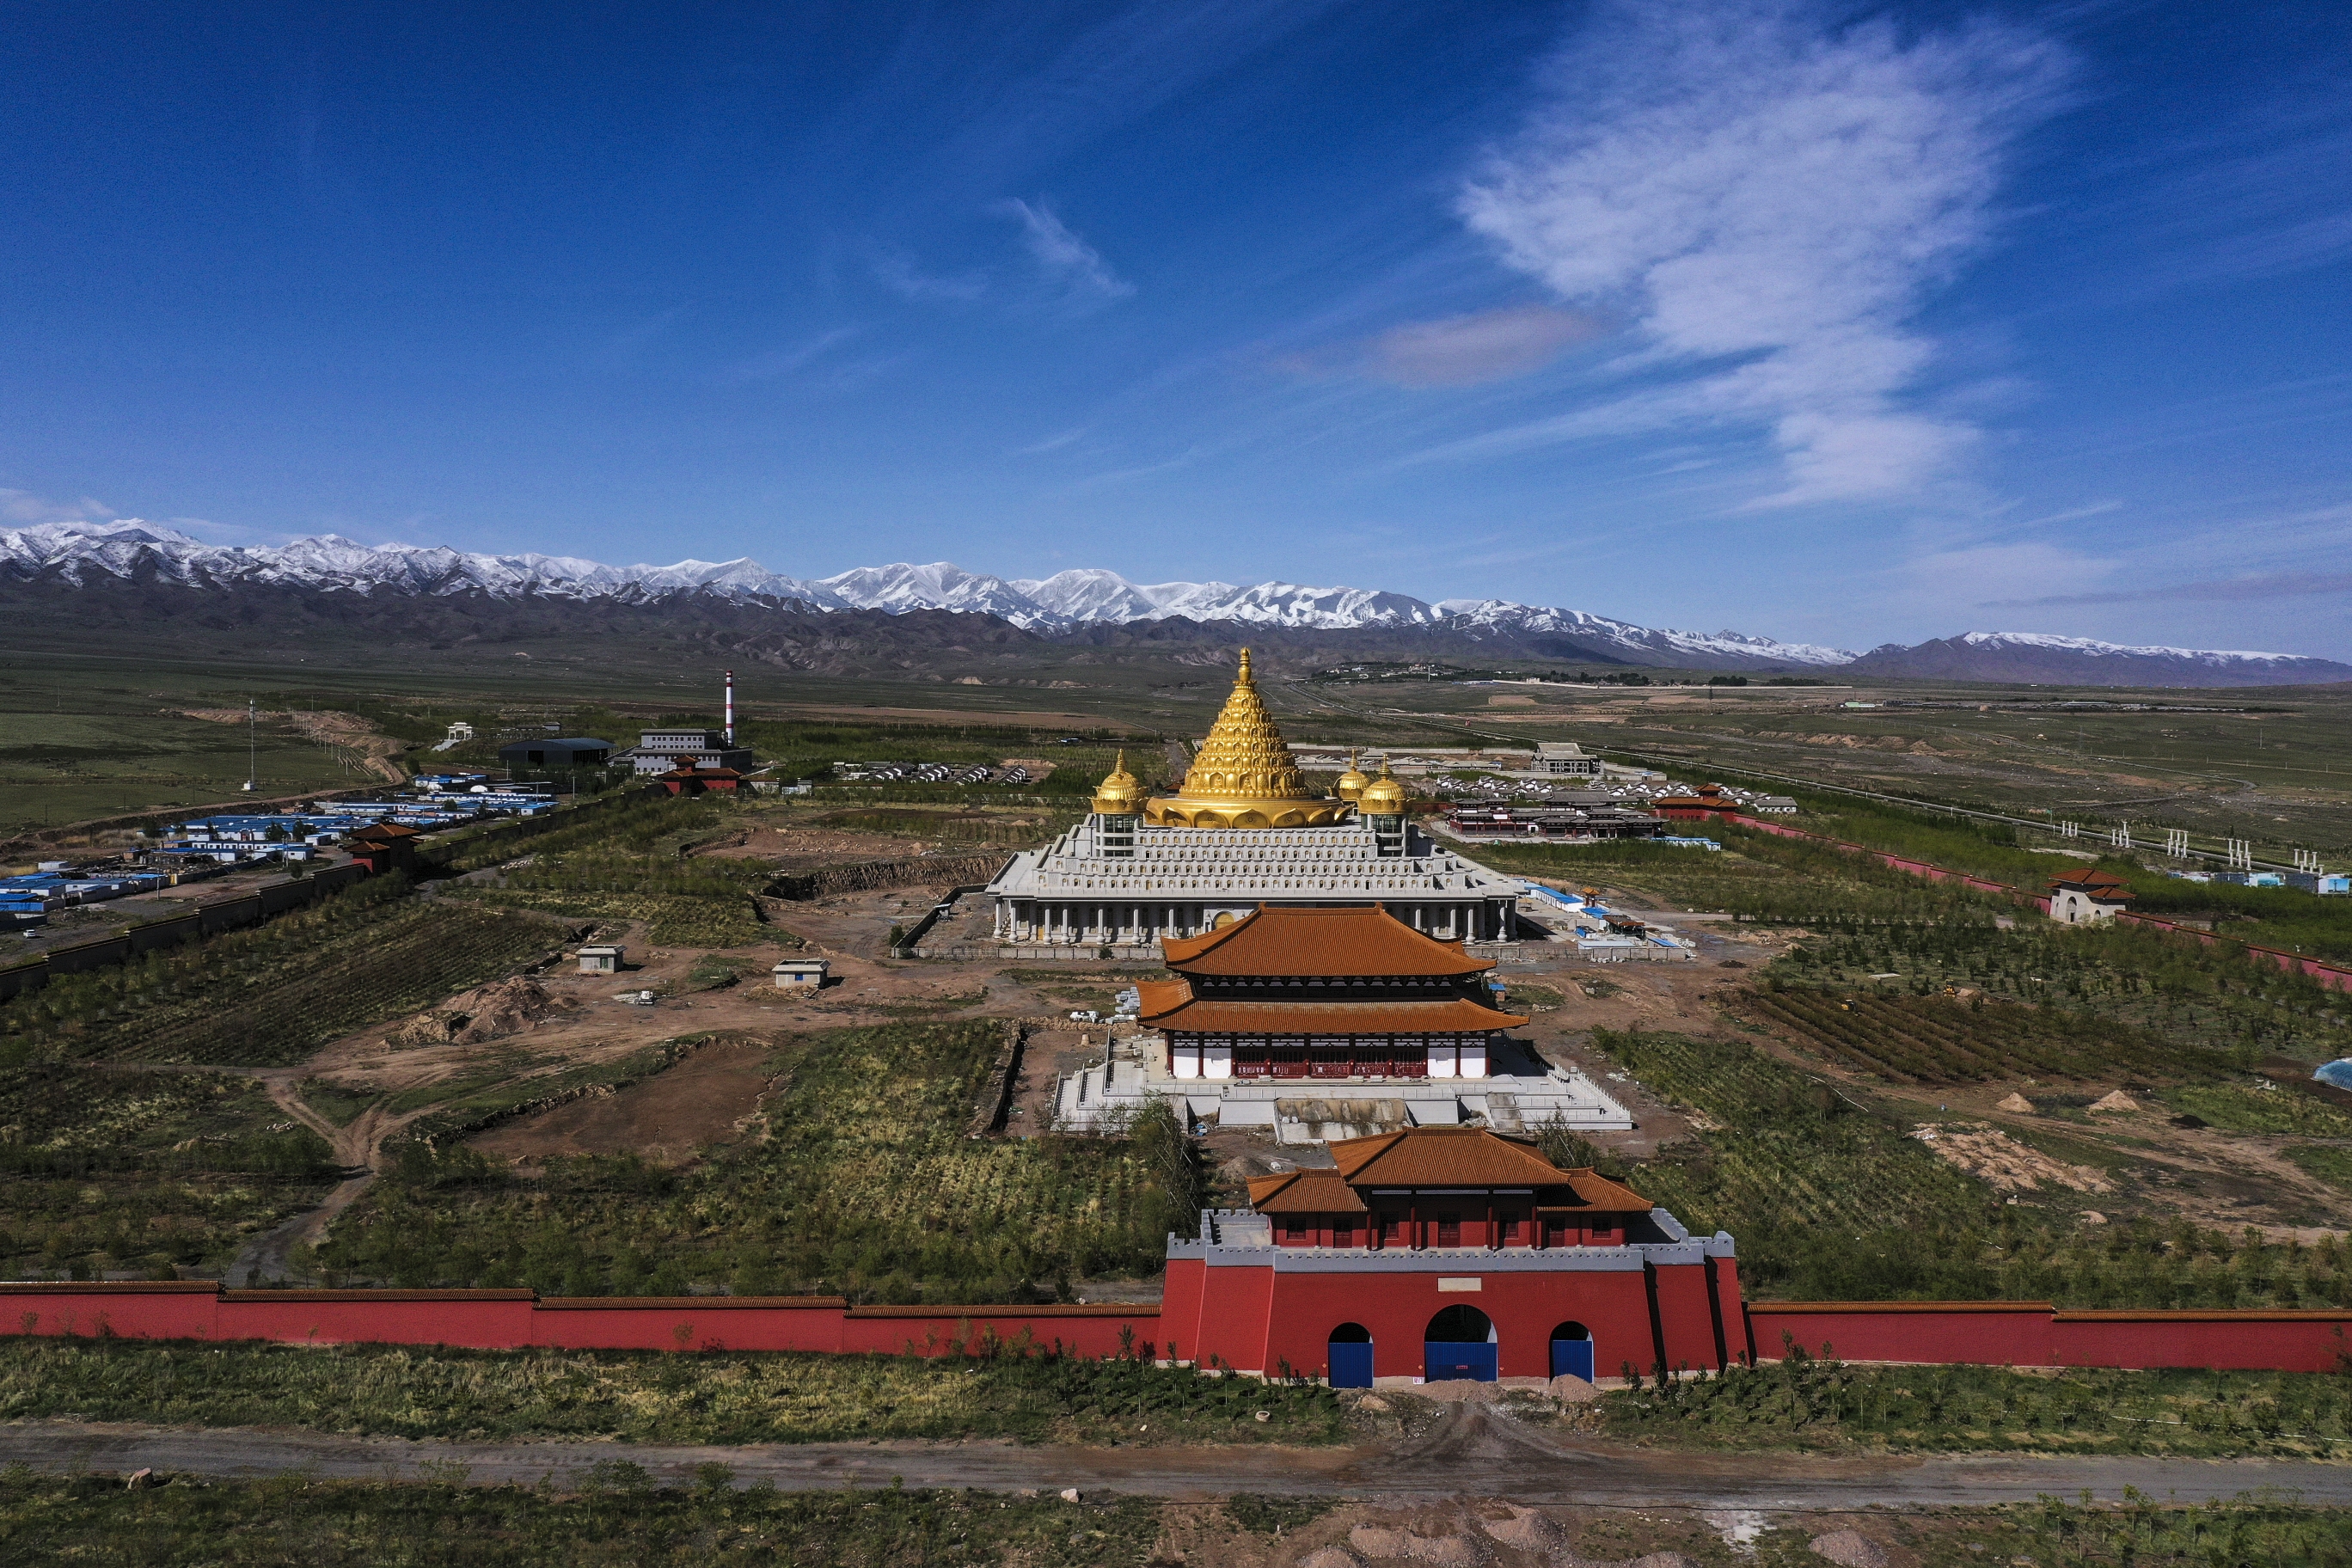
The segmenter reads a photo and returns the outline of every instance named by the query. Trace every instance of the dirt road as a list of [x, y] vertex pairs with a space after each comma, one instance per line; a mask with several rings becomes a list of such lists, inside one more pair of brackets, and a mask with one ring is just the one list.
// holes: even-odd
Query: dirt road
[[1464, 1405], [1426, 1437], [1392, 1447], [1312, 1449], [1263, 1447], [1102, 1448], [910, 1442], [709, 1447], [575, 1442], [415, 1442], [251, 1429], [195, 1430], [51, 1421], [0, 1425], [0, 1465], [21, 1461], [41, 1471], [158, 1472], [256, 1478], [291, 1472], [354, 1479], [420, 1479], [423, 1465], [462, 1465], [473, 1485], [570, 1483], [598, 1461], [634, 1460], [663, 1484], [689, 1484], [694, 1466], [714, 1460], [730, 1466], [740, 1486], [769, 1481], [786, 1491], [892, 1484], [1001, 1490], [1070, 1488], [1197, 1500], [1241, 1492], [1302, 1492], [1370, 1500], [1504, 1496], [1520, 1503], [1790, 1510], [1985, 1506], [2055, 1495], [2117, 1500], [2128, 1486], [2162, 1501], [2225, 1499], [2262, 1488], [2315, 1505], [2352, 1505], [2352, 1467], [2287, 1461], [2021, 1457], [1900, 1458], [1654, 1453], [1558, 1438], [1483, 1405]]

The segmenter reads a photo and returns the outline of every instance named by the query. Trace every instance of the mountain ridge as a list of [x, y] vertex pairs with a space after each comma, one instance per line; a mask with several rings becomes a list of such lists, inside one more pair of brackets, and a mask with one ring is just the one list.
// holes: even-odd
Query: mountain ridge
[[615, 566], [570, 555], [473, 553], [444, 547], [369, 546], [331, 533], [264, 547], [211, 545], [168, 528], [131, 518], [105, 523], [65, 522], [0, 531], [0, 582], [78, 589], [106, 581], [232, 593], [244, 586], [291, 589], [332, 595], [569, 601], [650, 607], [692, 599], [815, 616], [844, 612], [950, 612], [992, 617], [1030, 635], [1097, 642], [1107, 629], [1159, 624], [1305, 633], [1428, 633], [1448, 647], [1493, 647], [1496, 655], [1725, 670], [1801, 670], [2051, 684], [2198, 686], [2352, 681], [2352, 667], [2306, 656], [2124, 645], [2042, 633], [1972, 632], [1910, 646], [1887, 644], [1863, 653], [1727, 630], [1711, 634], [1646, 626], [1584, 611], [1492, 598], [1425, 601], [1392, 591], [1270, 582], [1244, 585], [1220, 582], [1137, 584], [1104, 568], [1072, 568], [1041, 579], [1007, 579], [940, 562], [863, 567], [814, 580], [773, 574], [753, 559]]

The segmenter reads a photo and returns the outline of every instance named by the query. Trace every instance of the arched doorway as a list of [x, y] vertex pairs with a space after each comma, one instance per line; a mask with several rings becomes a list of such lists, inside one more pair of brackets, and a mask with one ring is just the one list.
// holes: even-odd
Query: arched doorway
[[1559, 1324], [1551, 1332], [1549, 1365], [1551, 1376], [1574, 1375], [1591, 1383], [1594, 1375], [1594, 1344], [1590, 1331], [1581, 1323], [1571, 1321]]
[[1424, 1335], [1424, 1379], [1430, 1382], [1454, 1380], [1495, 1382], [1498, 1372], [1498, 1346], [1493, 1323], [1481, 1310], [1466, 1305], [1452, 1305], [1439, 1311], [1431, 1321]]
[[1332, 1388], [1353, 1387], [1369, 1388], [1373, 1386], [1373, 1342], [1370, 1331], [1361, 1325], [1348, 1321], [1332, 1330], [1328, 1345], [1328, 1384]]

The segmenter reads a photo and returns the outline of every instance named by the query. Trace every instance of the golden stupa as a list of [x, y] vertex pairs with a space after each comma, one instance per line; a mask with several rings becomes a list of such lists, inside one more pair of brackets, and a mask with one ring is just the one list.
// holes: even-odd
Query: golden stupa
[[1091, 810], [1095, 813], [1108, 816], [1133, 816], [1142, 809], [1143, 794], [1139, 781], [1125, 769], [1123, 749], [1118, 753], [1114, 771], [1101, 781], [1091, 802]]
[[1355, 803], [1371, 780], [1360, 770], [1357, 750], [1350, 748], [1349, 769], [1336, 781], [1335, 793], [1342, 801]]
[[1211, 731], [1197, 751], [1176, 795], [1152, 798], [1144, 806], [1147, 822], [1166, 826], [1260, 828], [1336, 825], [1346, 820], [1351, 808], [1347, 801], [1313, 795], [1255, 686], [1249, 648], [1243, 648], [1235, 684]]
[[1356, 802], [1360, 812], [1365, 816], [1401, 816], [1405, 810], [1406, 794], [1404, 788], [1391, 774], [1388, 763], [1384, 759], [1380, 778], [1370, 781]]

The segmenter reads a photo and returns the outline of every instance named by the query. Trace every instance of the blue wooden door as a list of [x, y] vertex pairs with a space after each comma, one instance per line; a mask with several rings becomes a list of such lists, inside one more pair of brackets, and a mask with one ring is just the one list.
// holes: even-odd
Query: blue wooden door
[[1497, 1377], [1497, 1347], [1495, 1343], [1425, 1342], [1425, 1377], [1427, 1381], [1467, 1380], [1494, 1383]]
[[1369, 1388], [1373, 1386], [1373, 1344], [1370, 1342], [1335, 1342], [1328, 1344], [1329, 1385], [1334, 1388]]
[[1550, 1364], [1552, 1376], [1573, 1375], [1590, 1382], [1593, 1379], [1593, 1342], [1590, 1340], [1554, 1339], [1550, 1342]]

